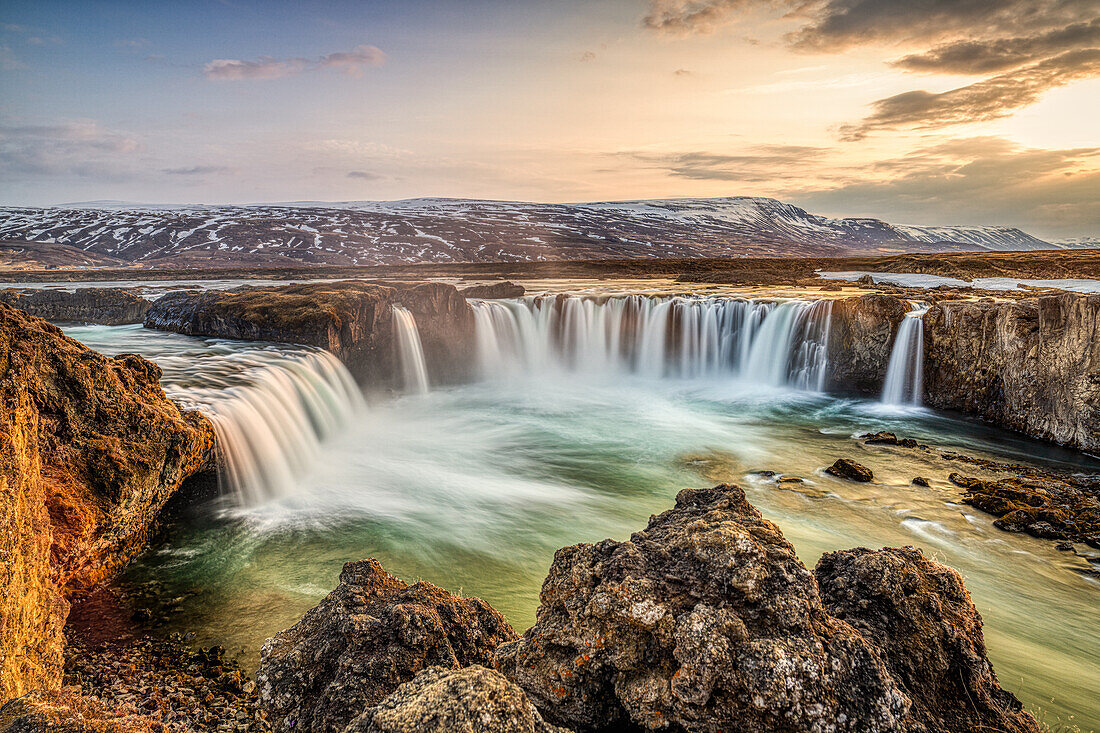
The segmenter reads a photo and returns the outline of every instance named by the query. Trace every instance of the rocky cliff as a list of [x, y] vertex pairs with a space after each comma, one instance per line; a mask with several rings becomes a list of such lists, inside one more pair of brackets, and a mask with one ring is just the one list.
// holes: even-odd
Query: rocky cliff
[[408, 309], [416, 319], [429, 373], [435, 381], [450, 381], [464, 377], [473, 362], [473, 311], [454, 286], [439, 283], [377, 284], [353, 281], [268, 287], [246, 287], [231, 291], [179, 292], [160, 297], [144, 319], [146, 327], [194, 335], [307, 344], [325, 348], [341, 359], [362, 383], [388, 384], [398, 372], [392, 309], [395, 303]]
[[183, 411], [167, 399], [159, 385], [160, 369], [132, 353], [108, 358], [64, 336], [57, 327], [0, 303], [0, 549], [0, 698], [5, 700], [33, 688], [56, 686], [60, 682], [61, 630], [68, 609], [64, 596], [79, 593], [115, 570], [141, 547], [157, 514], [181, 483], [212, 460], [215, 433], [208, 420], [197, 413]]
[[833, 303], [828, 343], [828, 359], [826, 379], [827, 390], [874, 394], [881, 392], [894, 340], [901, 322], [909, 308], [906, 301], [890, 295], [869, 294], [862, 296], [837, 300]]
[[107, 325], [117, 325], [141, 323], [152, 303], [131, 290], [123, 288], [94, 288], [78, 288], [71, 292], [62, 290], [35, 290], [23, 291], [15, 289], [0, 290], [0, 301], [20, 309], [31, 315], [55, 322], [82, 323], [91, 323]]
[[925, 402], [931, 406], [968, 412], [991, 422], [1038, 437], [1089, 451], [1100, 451], [1100, 297], [1069, 294], [1010, 302], [945, 301], [933, 306], [925, 316]]
[[711, 489], [681, 491], [674, 508], [650, 519], [648, 527], [626, 539], [559, 549], [544, 583], [535, 625], [516, 640], [482, 601], [457, 598], [423, 582], [410, 587], [385, 574], [374, 560], [346, 565], [338, 589], [296, 625], [268, 642], [261, 665], [261, 700], [277, 730], [361, 732], [430, 730], [539, 731], [681, 731], [716, 733], [728, 731], [958, 733], [980, 730], [1039, 733], [1039, 726], [1013, 695], [1000, 687], [986, 655], [981, 621], [959, 574], [910, 548], [827, 553], [812, 573], [801, 563], [777, 526], [761, 517], [737, 486], [721, 485]]

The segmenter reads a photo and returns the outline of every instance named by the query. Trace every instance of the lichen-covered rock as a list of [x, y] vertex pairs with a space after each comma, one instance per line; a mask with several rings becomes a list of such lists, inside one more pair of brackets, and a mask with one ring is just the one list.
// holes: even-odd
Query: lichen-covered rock
[[143, 546], [149, 530], [163, 506], [187, 477], [207, 466], [213, 456], [214, 434], [211, 423], [198, 413], [183, 411], [166, 397], [159, 385], [160, 369], [132, 353], [108, 358], [64, 336], [55, 326], [0, 303], [0, 491], [0, 700], [6, 700], [36, 687], [56, 687], [60, 682], [61, 629], [67, 610], [63, 595], [82, 591], [119, 567]]
[[838, 477], [852, 481], [859, 482], [869, 482], [873, 480], [873, 472], [865, 466], [853, 460], [841, 458], [835, 461], [832, 465], [825, 469], [825, 472]]
[[995, 526], [1006, 531], [1022, 532], [1046, 539], [1057, 539], [1084, 542], [1100, 549], [1100, 476], [1043, 474], [1035, 470], [1031, 475], [1013, 476], [997, 480], [967, 477], [955, 472], [949, 475], [949, 481], [966, 489], [963, 502], [996, 516]]
[[722, 485], [712, 489], [681, 491], [675, 508], [651, 519], [648, 527], [624, 542], [608, 541], [559, 549], [542, 589], [536, 624], [519, 640], [499, 647], [496, 660], [500, 670], [524, 689], [548, 721], [582, 731], [617, 729], [712, 731], [748, 730], [805, 731], [898, 731], [909, 704], [870, 645], [851, 626], [828, 615], [822, 607], [814, 579], [775, 525], [763, 519], [737, 486]]
[[1088, 451], [1100, 450], [1100, 296], [1067, 294], [1010, 302], [946, 301], [933, 306], [925, 316], [925, 402], [931, 406], [965, 411], [1002, 426]]
[[1041, 730], [1035, 720], [1021, 709], [1021, 702], [1000, 687], [985, 652], [981, 618], [958, 572], [924, 557], [921, 550], [909, 547], [873, 551], [863, 548], [824, 554], [814, 571], [827, 612], [851, 624], [876, 647], [896, 683], [902, 687], [912, 702], [905, 730], [923, 733], [967, 733], [971, 731], [1003, 731], [1007, 733], [1032, 733]]
[[269, 287], [244, 287], [228, 291], [190, 291], [169, 293], [156, 301], [144, 320], [146, 327], [194, 335], [307, 344], [324, 348], [339, 358], [360, 381], [381, 384], [391, 382], [400, 371], [396, 358], [393, 307], [397, 303], [410, 310], [416, 321], [429, 373], [435, 381], [449, 381], [465, 376], [473, 363], [473, 311], [454, 286], [440, 283], [393, 283], [383, 284], [347, 281], [334, 283], [314, 283]]
[[411, 681], [403, 684], [378, 705], [367, 710], [352, 722], [342, 733], [569, 733], [563, 729], [546, 723], [522, 690], [498, 672], [476, 665], [456, 670], [440, 667], [431, 667], [421, 672]]
[[908, 308], [906, 301], [892, 295], [868, 294], [862, 296], [837, 300], [833, 303], [828, 342], [828, 360], [826, 368], [826, 384], [829, 389], [867, 394], [878, 394], [882, 388], [895, 336]]
[[293, 626], [265, 642], [256, 678], [262, 707], [275, 731], [339, 732], [367, 708], [375, 705], [427, 667], [440, 666], [450, 669], [489, 663], [494, 647], [517, 636], [502, 616], [481, 599], [457, 597], [425, 581], [409, 585], [386, 573], [375, 559], [344, 564], [338, 587]]
[[76, 288], [73, 292], [64, 290], [42, 289], [23, 291], [15, 289], [0, 290], [0, 301], [18, 308], [31, 315], [55, 322], [93, 323], [107, 325], [116, 325], [141, 323], [152, 303], [130, 289], [113, 287]]

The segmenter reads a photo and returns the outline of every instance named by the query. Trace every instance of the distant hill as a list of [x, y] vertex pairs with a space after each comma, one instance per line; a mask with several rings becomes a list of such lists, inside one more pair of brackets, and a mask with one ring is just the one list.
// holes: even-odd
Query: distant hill
[[0, 207], [0, 240], [14, 259], [21, 243], [35, 243], [36, 262], [119, 262], [155, 267], [189, 267], [322, 264], [343, 265], [676, 257], [834, 256], [941, 251], [1010, 251], [1068, 247], [1078, 244], [1046, 242], [1015, 228], [972, 226], [945, 227], [903, 226], [868, 218], [828, 219], [771, 198], [730, 197], [559, 204], [427, 198], [388, 202], [299, 202], [279, 204], [215, 206], [140, 205], [114, 201], [92, 202], [45, 208]]

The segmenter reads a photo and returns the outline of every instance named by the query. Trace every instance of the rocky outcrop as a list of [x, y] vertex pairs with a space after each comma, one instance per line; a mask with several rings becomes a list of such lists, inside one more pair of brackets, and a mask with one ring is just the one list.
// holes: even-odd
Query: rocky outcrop
[[111, 287], [93, 288], [78, 288], [71, 292], [62, 290], [26, 290], [8, 289], [0, 290], [0, 302], [16, 307], [31, 315], [55, 322], [86, 323], [117, 325], [141, 323], [152, 303], [130, 289]]
[[521, 298], [527, 293], [523, 286], [507, 281], [500, 281], [485, 285], [478, 285], [465, 288], [459, 291], [465, 298], [488, 299]]
[[814, 570], [826, 610], [833, 616], [854, 626], [875, 648], [895, 681], [912, 702], [904, 730], [925, 733], [942, 733], [958, 731], [1002, 731], [1006, 733], [1037, 733], [1041, 729], [1013, 695], [1001, 688], [986, 655], [981, 620], [959, 573], [926, 558], [920, 550], [909, 547], [873, 551], [863, 548], [824, 554]]
[[559, 549], [543, 586], [536, 624], [519, 640], [497, 650], [498, 668], [524, 689], [549, 721], [581, 731], [616, 729], [711, 731], [746, 730], [820, 731], [894, 731], [902, 726], [909, 704], [871, 645], [851, 626], [830, 616], [822, 606], [815, 581], [776, 526], [760, 516], [739, 487], [724, 485], [709, 490], [685, 490], [678, 495], [675, 508], [651, 519], [648, 527], [624, 542], [608, 541]]
[[829, 390], [869, 394], [878, 394], [882, 388], [894, 340], [899, 326], [909, 308], [906, 302], [894, 296], [878, 294], [870, 294], [838, 300], [833, 303], [828, 342], [828, 356], [826, 383]]
[[430, 666], [449, 669], [488, 664], [494, 647], [515, 638], [515, 633], [502, 616], [481, 599], [457, 597], [425, 581], [409, 585], [387, 574], [374, 559], [344, 565], [338, 587], [294, 626], [269, 639], [263, 648], [257, 679], [261, 705], [275, 731], [340, 732], [367, 708], [378, 705], [399, 686]]
[[191, 291], [171, 293], [157, 300], [144, 320], [146, 327], [193, 335], [306, 344], [325, 348], [337, 356], [362, 383], [391, 384], [400, 372], [397, 360], [392, 307], [397, 304], [409, 309], [416, 321], [429, 373], [434, 381], [451, 381], [465, 377], [474, 362], [473, 311], [453, 286], [440, 283], [377, 284], [354, 281], [332, 283], [315, 283], [274, 287], [244, 287], [229, 291]]
[[834, 476], [856, 482], [869, 482], [873, 480], [873, 473], [870, 469], [863, 465], [850, 459], [837, 459], [832, 465], [825, 469], [825, 472]]
[[456, 731], [476, 731], [480, 733], [569, 733], [545, 722], [522, 690], [498, 672], [478, 665], [456, 670], [440, 667], [428, 668], [400, 687], [378, 705], [367, 710], [344, 729], [343, 733], [452, 733]]
[[0, 303], [0, 515], [0, 699], [7, 700], [36, 687], [56, 687], [60, 681], [61, 628], [68, 609], [63, 596], [80, 592], [110, 574], [141, 548], [160, 509], [186, 478], [208, 465], [213, 456], [214, 432], [208, 420], [197, 413], [181, 411], [159, 387], [160, 369], [132, 353], [108, 358], [64, 336], [57, 327]]
[[925, 402], [931, 406], [964, 411], [996, 424], [1038, 437], [1089, 451], [1100, 450], [1100, 297], [1068, 294], [1014, 302], [946, 301], [933, 306], [925, 316]]

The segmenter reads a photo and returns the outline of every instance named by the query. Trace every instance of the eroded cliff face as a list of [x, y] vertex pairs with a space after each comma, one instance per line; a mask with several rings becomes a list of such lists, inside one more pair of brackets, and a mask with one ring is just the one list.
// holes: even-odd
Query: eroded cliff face
[[31, 315], [55, 322], [93, 323], [107, 325], [140, 324], [151, 305], [150, 301], [125, 288], [92, 288], [78, 288], [71, 292], [60, 290], [45, 290], [23, 291], [12, 289], [0, 290], [0, 301], [20, 309]]
[[925, 402], [931, 406], [965, 411], [994, 423], [1035, 436], [1088, 451], [1100, 451], [1100, 297], [1069, 294], [1012, 302], [946, 301], [933, 306], [925, 316]]
[[159, 387], [160, 369], [132, 353], [109, 359], [64, 336], [57, 327], [0, 303], [0, 538], [0, 698], [7, 699], [32, 688], [56, 686], [60, 682], [62, 625], [68, 609], [63, 596], [80, 593], [125, 563], [143, 544], [158, 513], [182, 482], [213, 460], [214, 432], [208, 420], [197, 413], [181, 411]]
[[400, 370], [396, 358], [393, 305], [405, 307], [415, 316], [430, 376], [436, 381], [453, 381], [466, 377], [474, 359], [473, 311], [454, 286], [439, 283], [379, 284], [352, 281], [256, 288], [249, 287], [223, 292], [183, 292], [167, 294], [156, 302], [145, 318], [146, 327], [193, 335], [306, 344], [327, 349], [340, 359], [363, 384], [388, 384]]
[[833, 303], [828, 345], [828, 359], [826, 385], [828, 390], [868, 394], [876, 394], [881, 391], [894, 341], [900, 324], [909, 308], [907, 301], [889, 295], [869, 294], [861, 296], [837, 300]]

